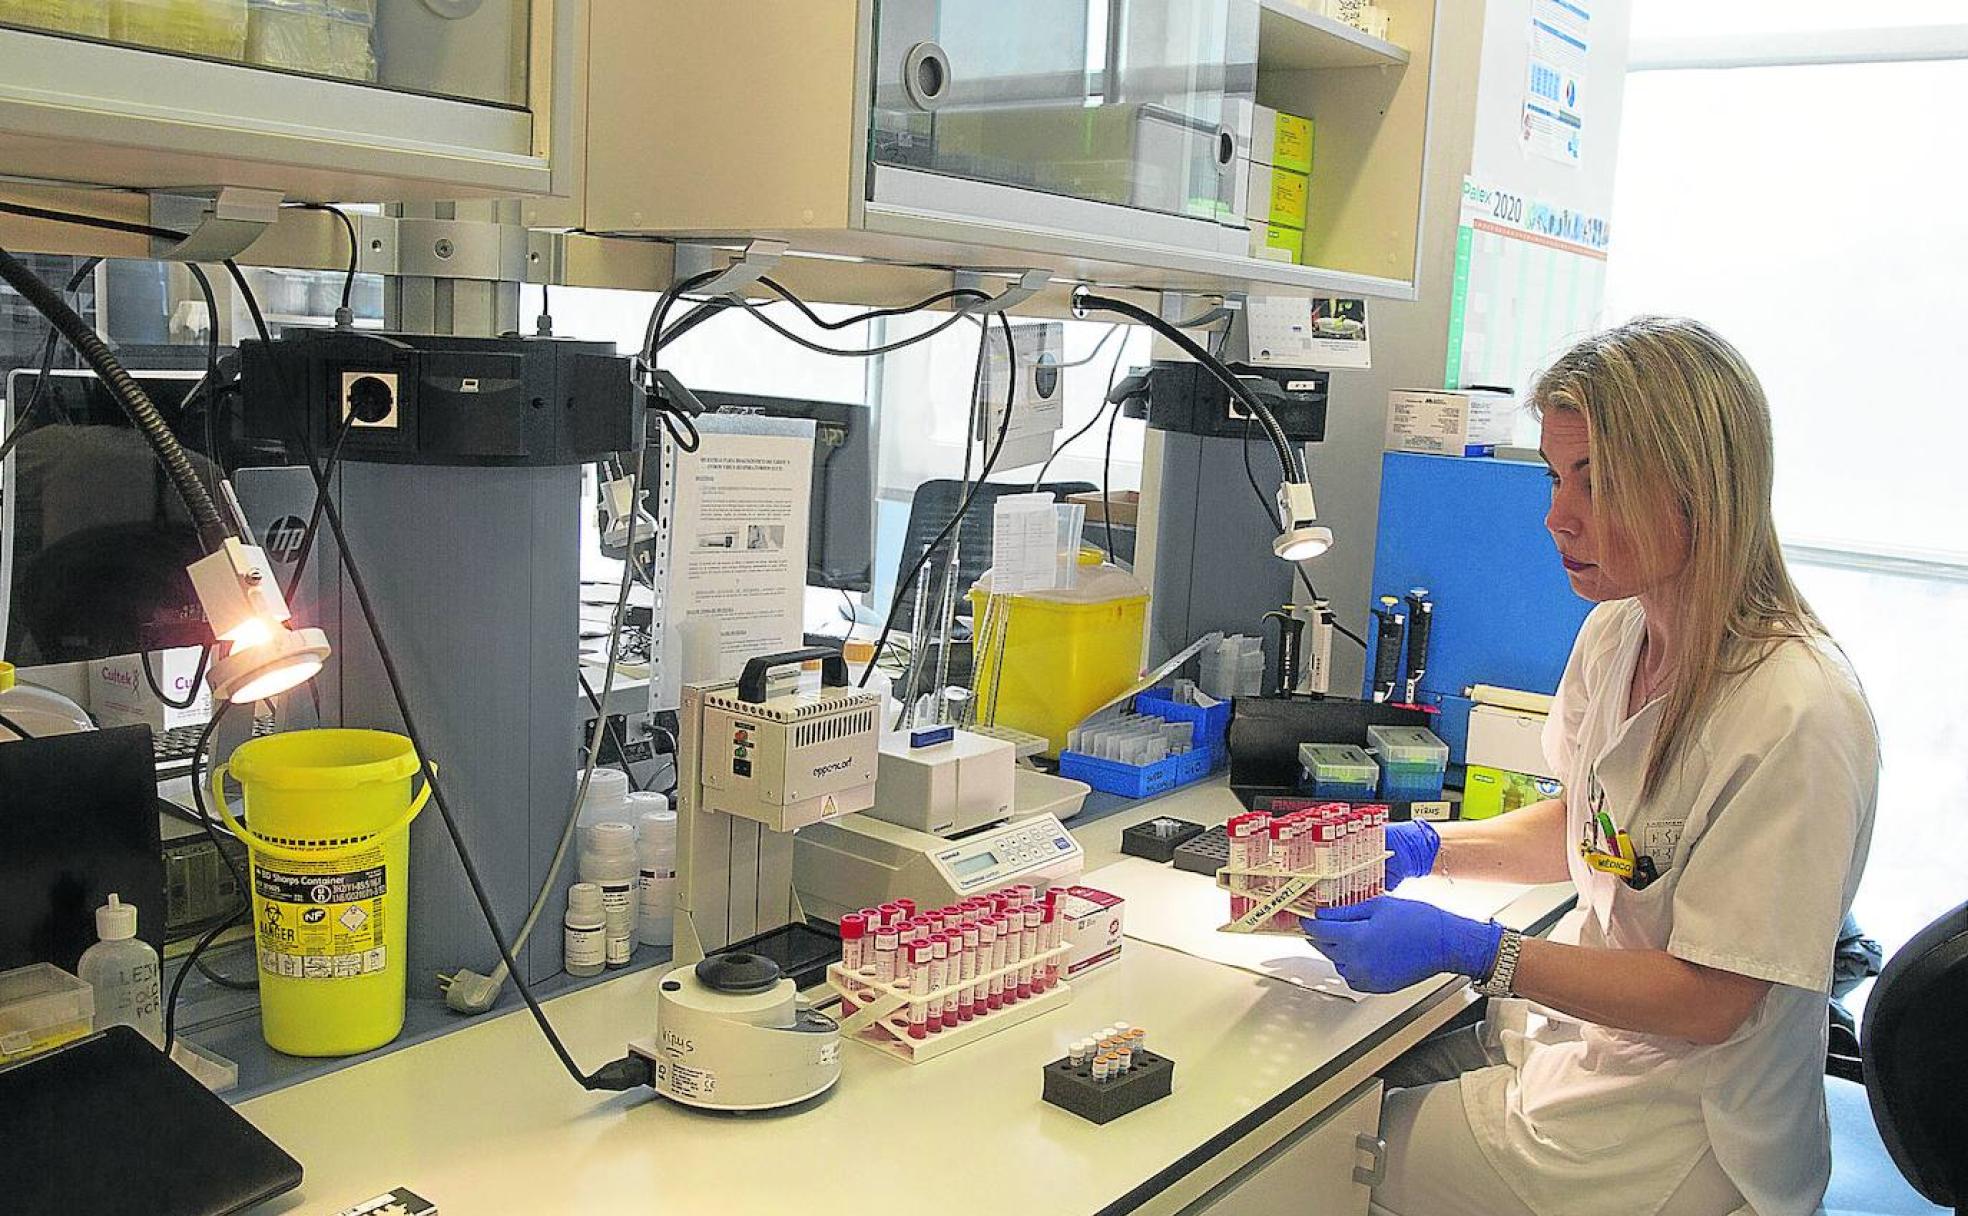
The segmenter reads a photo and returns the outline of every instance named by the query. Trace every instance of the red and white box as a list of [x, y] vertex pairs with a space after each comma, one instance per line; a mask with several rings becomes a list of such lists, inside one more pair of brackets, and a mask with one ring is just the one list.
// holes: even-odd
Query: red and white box
[[1060, 891], [1056, 904], [1064, 925], [1064, 941], [1070, 949], [1061, 962], [1063, 979], [1072, 980], [1119, 958], [1122, 949], [1124, 901], [1122, 897], [1094, 888], [1076, 885]]

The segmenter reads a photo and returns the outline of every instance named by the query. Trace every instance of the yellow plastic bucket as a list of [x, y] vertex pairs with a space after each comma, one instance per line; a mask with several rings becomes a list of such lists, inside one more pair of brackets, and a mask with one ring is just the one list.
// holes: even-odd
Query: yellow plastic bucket
[[[296, 1056], [338, 1056], [359, 1053], [388, 1043], [401, 1032], [405, 1008], [408, 827], [431, 795], [428, 784], [412, 798], [411, 779], [421, 765], [408, 738], [374, 730], [320, 729], [278, 734], [248, 741], [211, 772], [213, 800], [228, 827], [248, 846], [264, 1039], [274, 1049]], [[228, 810], [222, 784], [229, 773], [242, 789], [248, 828], [236, 822]]]
[[979, 720], [1046, 736], [1048, 755], [1056, 755], [1065, 745], [1067, 732], [1089, 713], [1133, 684], [1140, 674], [1150, 596], [1136, 578], [1113, 567], [1082, 564], [1076, 589], [1019, 593], [991, 602], [988, 575], [970, 590], [974, 619], [990, 631], [1004, 630], [1002, 644], [991, 642], [992, 655], [976, 658]]

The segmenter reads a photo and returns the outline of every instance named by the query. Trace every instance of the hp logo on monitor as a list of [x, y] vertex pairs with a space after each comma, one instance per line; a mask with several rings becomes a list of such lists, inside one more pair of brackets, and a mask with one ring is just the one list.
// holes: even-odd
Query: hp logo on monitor
[[297, 560], [305, 537], [306, 523], [300, 516], [290, 514], [280, 518], [265, 530], [263, 547], [271, 560], [279, 564], [290, 565]]

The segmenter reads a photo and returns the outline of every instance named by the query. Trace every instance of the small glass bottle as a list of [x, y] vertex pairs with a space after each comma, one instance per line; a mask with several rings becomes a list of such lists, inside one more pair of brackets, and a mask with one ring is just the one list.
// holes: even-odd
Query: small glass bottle
[[592, 883], [576, 883], [570, 887], [564, 923], [564, 969], [569, 976], [586, 977], [602, 973], [606, 963], [606, 923], [601, 887]]
[[99, 941], [88, 948], [78, 961], [77, 976], [93, 988], [94, 1012], [93, 1029], [100, 1031], [112, 1025], [126, 1025], [136, 1029], [161, 1050], [164, 1041], [160, 965], [157, 953], [148, 943], [136, 938], [137, 907], [122, 903], [114, 892], [95, 913]]

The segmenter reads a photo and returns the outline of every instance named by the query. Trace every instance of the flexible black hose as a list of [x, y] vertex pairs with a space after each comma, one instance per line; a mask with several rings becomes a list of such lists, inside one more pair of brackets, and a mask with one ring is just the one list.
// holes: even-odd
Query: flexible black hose
[[4, 248], [0, 248], [0, 276], [65, 336], [106, 385], [147, 441], [190, 512], [204, 548], [212, 551], [233, 534], [186, 454], [153, 402], [94, 331], [58, 294]]
[[1073, 296], [1073, 305], [1077, 310], [1106, 312], [1125, 317], [1150, 327], [1177, 346], [1215, 378], [1257, 418], [1273, 445], [1287, 481], [1304, 482], [1305, 476], [1293, 447], [1269, 408], [1232, 372], [1219, 360], [1172, 323], [1130, 302], [1082, 290]]

